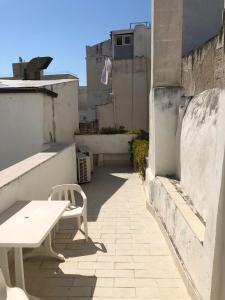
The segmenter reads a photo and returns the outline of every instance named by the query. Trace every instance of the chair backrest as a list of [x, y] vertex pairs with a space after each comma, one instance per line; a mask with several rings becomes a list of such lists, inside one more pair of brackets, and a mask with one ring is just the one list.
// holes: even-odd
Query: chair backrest
[[0, 271], [0, 299], [3, 300], [7, 299], [7, 287], [3, 274], [1, 268]]
[[86, 197], [81, 187], [77, 184], [65, 184], [61, 185], [55, 186], [52, 188], [52, 192], [48, 199], [49, 200], [68, 200], [74, 205], [76, 205], [75, 193], [74, 192], [80, 193], [82, 197], [84, 202], [84, 195], [86, 199]]

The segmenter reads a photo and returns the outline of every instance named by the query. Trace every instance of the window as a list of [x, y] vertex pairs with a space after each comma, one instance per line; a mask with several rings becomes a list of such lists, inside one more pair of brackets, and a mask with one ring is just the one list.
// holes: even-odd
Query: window
[[123, 45], [123, 41], [122, 36], [117, 36], [116, 39], [116, 45], [118, 46], [122, 46]]
[[131, 43], [131, 35], [128, 35], [124, 37], [124, 45], [130, 45]]
[[120, 46], [131, 45], [132, 43], [132, 35], [119, 35], [115, 36], [115, 44], [116, 46]]

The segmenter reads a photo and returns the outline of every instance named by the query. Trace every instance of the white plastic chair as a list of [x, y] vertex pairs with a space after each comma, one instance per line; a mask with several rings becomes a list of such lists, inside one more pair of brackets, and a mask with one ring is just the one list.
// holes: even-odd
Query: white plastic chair
[[15, 287], [8, 287], [6, 283], [1, 269], [0, 270], [0, 300], [29, 300], [25, 293], [22, 289]]
[[[67, 209], [63, 214], [61, 218], [63, 219], [76, 218], [78, 219], [78, 224], [79, 230], [81, 227], [81, 217], [83, 217], [84, 228], [85, 236], [86, 240], [88, 240], [88, 235], [87, 214], [87, 198], [81, 187], [77, 184], [65, 184], [61, 185], [55, 186], [52, 188], [52, 192], [48, 199], [49, 201], [54, 200], [69, 200], [71, 203], [69, 207]], [[76, 206], [75, 192], [79, 193], [81, 196], [83, 200], [83, 206], [80, 207]]]

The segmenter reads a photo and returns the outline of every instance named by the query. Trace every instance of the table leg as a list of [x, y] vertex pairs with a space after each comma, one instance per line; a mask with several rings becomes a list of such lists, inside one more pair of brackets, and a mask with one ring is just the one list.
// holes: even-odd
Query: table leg
[[1, 248], [0, 251], [0, 266], [2, 270], [6, 283], [10, 288], [11, 285], [10, 275], [9, 271], [8, 256], [8, 249], [6, 248]]
[[65, 261], [65, 257], [62, 254], [58, 253], [57, 253], [52, 249], [51, 234], [49, 234], [42, 245], [38, 248], [36, 248], [28, 253], [27, 252], [24, 256], [24, 259], [31, 258], [29, 257], [41, 256], [55, 258], [60, 261]]
[[24, 290], [25, 290], [24, 272], [23, 259], [22, 248], [15, 248], [14, 252], [15, 260], [15, 275], [16, 285]]
[[61, 254], [60, 253], [56, 253], [52, 248], [51, 233], [50, 233], [46, 239], [44, 243], [45, 255], [46, 256], [50, 257], [55, 258], [61, 261], [65, 261], [65, 257]]
[[27, 295], [30, 300], [41, 300], [40, 298], [33, 296], [29, 295], [26, 291], [25, 285], [24, 272], [23, 257], [22, 248], [16, 248], [14, 249], [15, 263], [15, 274], [16, 286], [19, 287], [24, 290], [24, 291]]

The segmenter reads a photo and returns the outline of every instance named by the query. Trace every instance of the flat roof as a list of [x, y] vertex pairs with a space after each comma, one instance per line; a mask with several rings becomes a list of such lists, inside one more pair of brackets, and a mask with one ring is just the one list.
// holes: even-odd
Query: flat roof
[[27, 88], [42, 87], [68, 82], [77, 81], [77, 79], [62, 79], [44, 80], [23, 80], [5, 79], [0, 79], [0, 89], [3, 88]]
[[122, 34], [131, 34], [135, 31], [132, 29], [125, 29], [123, 30], [119, 30], [111, 31], [112, 36], [113, 35]]

